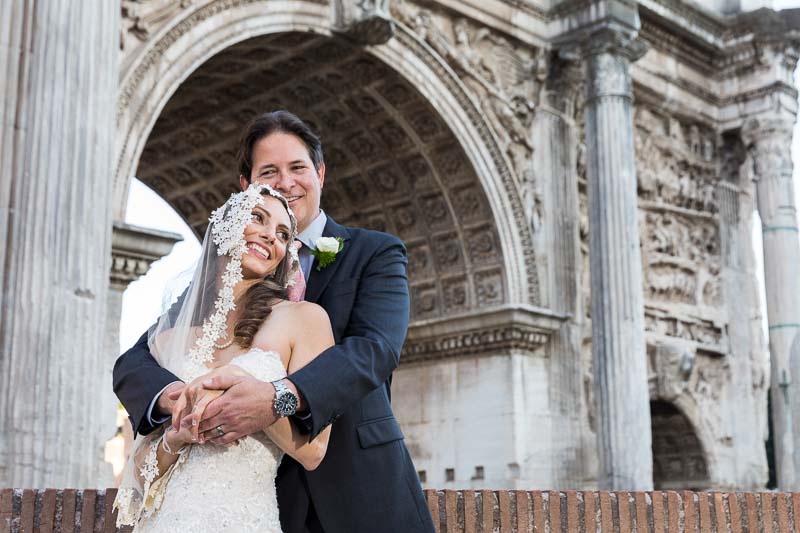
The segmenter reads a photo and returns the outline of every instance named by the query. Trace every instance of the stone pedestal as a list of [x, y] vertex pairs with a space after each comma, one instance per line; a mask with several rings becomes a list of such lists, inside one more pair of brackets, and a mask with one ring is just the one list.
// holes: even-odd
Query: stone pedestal
[[556, 482], [553, 465], [561, 452], [554, 434], [560, 426], [559, 414], [551, 411], [549, 396], [551, 387], [545, 350], [550, 336], [564, 320], [537, 308], [509, 306], [491, 311], [422, 322], [411, 327], [401, 358], [401, 366], [394, 372], [392, 402], [394, 411], [404, 433], [409, 450], [424, 486], [453, 488], [466, 487], [480, 489], [500, 486], [521, 489], [526, 487], [547, 488]]
[[794, 114], [786, 113], [782, 116], [766, 116], [747, 120], [742, 129], [742, 136], [749, 149], [753, 164], [757, 206], [762, 223], [762, 231], [771, 367], [772, 418], [774, 431], [775, 466], [780, 490], [800, 490], [800, 472], [796, 468], [794, 457], [796, 448], [800, 447], [800, 412], [792, 411], [796, 396], [800, 395], [800, 384], [792, 378], [792, 344], [800, 331], [800, 276], [797, 269], [800, 264], [800, 248], [792, 173], [793, 168], [790, 151]]
[[632, 89], [629, 69], [630, 61], [643, 53], [641, 46], [620, 33], [610, 30], [602, 30], [589, 36], [585, 47], [586, 83], [585, 123], [586, 131], [592, 318], [592, 343], [594, 374], [594, 388], [598, 416], [597, 433], [600, 462], [598, 485], [601, 489], [620, 490], [652, 490], [652, 462], [648, 383], [645, 352], [642, 270], [638, 229], [637, 191], [632, 116]]
[[111, 234], [110, 200], [113, 163], [119, 44], [119, 3], [105, 0], [89, 0], [77, 3], [64, 0], [3, 2], [0, 11], [0, 62], [3, 66], [0, 144], [0, 243], [0, 302], [0, 487], [105, 487], [111, 480], [110, 468], [103, 461], [103, 444], [114, 432], [114, 410], [100, 401], [111, 384], [105, 379], [109, 370], [104, 337]]

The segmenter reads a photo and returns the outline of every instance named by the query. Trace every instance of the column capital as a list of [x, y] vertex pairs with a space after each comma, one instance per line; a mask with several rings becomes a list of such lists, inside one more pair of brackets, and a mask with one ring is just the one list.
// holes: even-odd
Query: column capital
[[790, 113], [774, 114], [767, 114], [749, 117], [743, 123], [741, 130], [742, 139], [747, 147], [758, 145], [759, 141], [775, 137], [782, 139], [788, 143], [791, 142], [795, 120], [795, 116]]
[[610, 54], [623, 57], [632, 62], [636, 61], [644, 55], [648, 48], [645, 42], [639, 39], [636, 32], [608, 27], [604, 27], [588, 34], [581, 40], [580, 44], [582, 55], [589, 57], [601, 54]]
[[630, 63], [643, 55], [646, 50], [646, 46], [631, 35], [609, 29], [604, 29], [590, 34], [583, 44], [584, 54], [586, 62], [586, 94], [587, 102], [598, 97], [613, 96], [631, 98], [633, 93], [630, 71]]
[[774, 179], [792, 175], [793, 165], [791, 158], [791, 147], [795, 117], [789, 113], [751, 117], [745, 120], [741, 129], [741, 136], [753, 159], [756, 182], [763, 179]]
[[170, 252], [174, 244], [183, 240], [178, 234], [143, 228], [120, 222], [115, 222], [113, 227], [112, 244], [112, 259], [110, 275], [110, 283], [112, 288], [123, 292], [131, 282], [135, 281], [145, 274], [153, 263]]

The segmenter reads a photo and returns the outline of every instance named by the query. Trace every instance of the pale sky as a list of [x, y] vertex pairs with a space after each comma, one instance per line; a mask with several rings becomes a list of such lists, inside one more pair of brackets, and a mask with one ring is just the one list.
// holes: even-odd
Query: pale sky
[[[120, 330], [120, 351], [126, 350], [136, 341], [145, 329], [155, 322], [161, 311], [163, 295], [166, 287], [188, 269], [192, 267], [200, 252], [200, 243], [176, 212], [153, 191], [137, 180], [133, 180], [129, 195], [125, 221], [132, 224], [181, 234], [185, 240], [175, 245], [171, 253], [154, 264], [146, 275], [130, 285], [124, 293]], [[762, 304], [761, 314], [764, 319], [764, 332], [766, 340], [766, 315], [763, 282], [763, 257], [760, 227], [760, 222], [756, 216], [753, 232], [753, 240]], [[792, 150], [796, 201], [795, 205], [800, 205], [800, 121], [795, 126]], [[776, 9], [800, 7], [800, 0], [776, 0], [774, 4]], [[797, 85], [799, 75], [796, 71], [795, 79]]]
[[124, 294], [120, 327], [120, 348], [121, 352], [132, 346], [141, 335], [161, 314], [162, 296], [168, 283], [173, 282], [184, 272], [193, 266], [200, 253], [200, 244], [185, 222], [180, 217], [161, 197], [140, 181], [134, 179], [130, 188], [125, 221], [130, 224], [182, 234], [184, 240], [175, 245], [171, 253], [153, 264], [146, 275], [129, 285]]

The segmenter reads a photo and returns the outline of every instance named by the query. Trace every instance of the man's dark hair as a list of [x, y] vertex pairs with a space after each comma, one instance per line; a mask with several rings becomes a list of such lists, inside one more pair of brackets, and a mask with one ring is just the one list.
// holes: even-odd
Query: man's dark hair
[[315, 169], [318, 171], [323, 163], [323, 155], [321, 141], [311, 127], [295, 115], [285, 110], [277, 110], [260, 115], [253, 119], [246, 128], [241, 140], [238, 155], [239, 172], [249, 183], [251, 179], [253, 150], [256, 143], [273, 133], [279, 132], [294, 135], [301, 139], [306, 146]]

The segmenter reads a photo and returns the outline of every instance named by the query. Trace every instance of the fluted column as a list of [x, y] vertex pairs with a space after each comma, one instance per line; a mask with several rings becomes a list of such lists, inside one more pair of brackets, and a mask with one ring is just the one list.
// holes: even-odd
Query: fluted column
[[0, 3], [0, 59], [2, 98], [0, 201], [0, 241], [5, 255], [0, 264], [0, 487], [103, 487], [112, 481], [110, 469], [103, 461], [103, 444], [114, 433], [115, 403], [109, 403], [108, 358], [104, 351], [104, 322], [109, 269], [111, 225], [110, 208], [117, 71], [119, 2], [112, 0], [22, 0]]
[[762, 230], [771, 370], [772, 417], [774, 432], [774, 449], [778, 488], [782, 490], [800, 490], [800, 474], [794, 460], [795, 450], [800, 450], [800, 426], [800, 412], [793, 410], [792, 406], [800, 392], [800, 376], [792, 376], [791, 347], [800, 330], [800, 276], [797, 269], [800, 264], [800, 248], [792, 173], [791, 147], [794, 113], [785, 113], [780, 116], [757, 117], [746, 121], [742, 129], [742, 137], [750, 152], [754, 165], [757, 207], [762, 223]]
[[632, 113], [632, 89], [629, 71], [630, 60], [640, 56], [643, 50], [640, 44], [617, 31], [601, 30], [588, 38], [585, 50], [586, 80], [586, 101], [585, 105], [592, 311], [592, 342], [595, 394], [598, 418], [599, 488], [613, 490], [627, 489], [647, 490], [652, 488], [651, 430], [645, 348], [642, 271], [637, 216], [637, 190]]
[[584, 87], [581, 61], [556, 57], [549, 66], [549, 75], [546, 81], [546, 89], [535, 114], [533, 146], [537, 147], [538, 178], [543, 184], [544, 198], [542, 204], [542, 231], [547, 232], [548, 257], [547, 280], [549, 308], [568, 317], [551, 336], [547, 351], [549, 355], [549, 404], [552, 414], [552, 487], [562, 489], [580, 488], [588, 474], [582, 450], [584, 444], [582, 432], [585, 414], [581, 352], [584, 331], [585, 313], [580, 295], [580, 214], [577, 169], [577, 151], [578, 131], [574, 119], [576, 103], [582, 96]]

